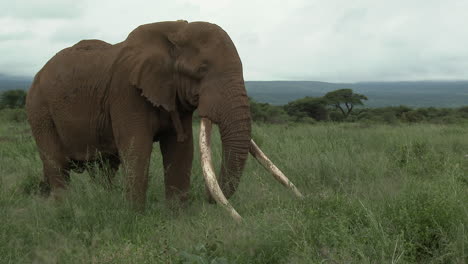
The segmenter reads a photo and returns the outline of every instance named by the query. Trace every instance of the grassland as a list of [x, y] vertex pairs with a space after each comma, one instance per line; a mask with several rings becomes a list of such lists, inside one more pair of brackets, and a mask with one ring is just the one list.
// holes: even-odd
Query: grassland
[[[152, 156], [147, 209], [143, 214], [133, 212], [126, 204], [123, 193], [122, 174], [117, 176], [115, 188], [110, 190], [92, 180], [87, 174], [72, 174], [71, 184], [61, 202], [43, 198], [39, 194], [37, 184], [41, 176], [41, 164], [26, 122], [22, 121], [21, 114], [11, 117], [12, 113], [0, 114], [0, 263], [468, 263], [468, 157], [468, 127], [461, 125], [380, 125], [364, 124], [268, 125], [256, 124], [253, 128], [255, 140], [307, 197], [302, 201], [295, 199], [291, 193], [278, 184], [253, 159], [249, 160], [239, 190], [231, 201], [244, 219], [243, 224], [236, 224], [220, 207], [207, 203], [204, 198], [204, 185], [197, 155], [193, 168], [192, 201], [185, 208], [171, 209], [164, 203], [161, 158], [157, 143]], [[219, 157], [219, 139], [215, 139], [214, 156]]]

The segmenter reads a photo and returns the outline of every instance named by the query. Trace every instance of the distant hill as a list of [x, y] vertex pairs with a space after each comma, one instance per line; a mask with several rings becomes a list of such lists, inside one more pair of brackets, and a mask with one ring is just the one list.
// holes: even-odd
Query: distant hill
[[455, 107], [468, 105], [468, 81], [425, 81], [403, 82], [370, 82], [348, 83], [331, 83], [311, 81], [248, 81], [246, 84], [249, 96], [260, 102], [267, 102], [278, 105], [285, 104], [290, 101], [307, 96], [322, 96], [326, 93], [333, 90], [347, 88], [353, 89], [356, 92], [366, 95], [370, 100], [366, 101], [366, 106], [372, 107], [404, 105], [416, 107]]
[[[266, 102], [278, 105], [285, 104], [293, 100], [307, 96], [322, 96], [326, 93], [333, 90], [346, 88], [350, 88], [359, 93], [366, 95], [370, 99], [366, 102], [366, 106], [372, 107], [405, 105], [415, 107], [455, 107], [468, 105], [468, 81], [425, 81], [403, 82], [370, 82], [348, 83], [332, 83], [313, 81], [247, 81], [246, 85], [249, 96], [260, 102]], [[0, 74], [0, 92], [5, 90], [14, 89], [28, 89], [32, 82], [32, 77], [20, 77], [4, 75]]]
[[20, 89], [25, 89], [25, 90], [29, 88], [32, 82], [32, 77], [26, 77], [12, 76], [1, 74], [0, 75], [0, 92], [5, 91], [3, 90]]

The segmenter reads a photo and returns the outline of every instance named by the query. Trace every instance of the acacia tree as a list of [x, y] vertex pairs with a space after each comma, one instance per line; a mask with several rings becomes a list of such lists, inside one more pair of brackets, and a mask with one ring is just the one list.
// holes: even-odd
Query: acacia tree
[[353, 109], [355, 105], [363, 105], [363, 100], [369, 100], [365, 95], [354, 93], [352, 89], [340, 89], [334, 91], [328, 92], [324, 97], [328, 105], [332, 106], [340, 110], [344, 117], [347, 118]]

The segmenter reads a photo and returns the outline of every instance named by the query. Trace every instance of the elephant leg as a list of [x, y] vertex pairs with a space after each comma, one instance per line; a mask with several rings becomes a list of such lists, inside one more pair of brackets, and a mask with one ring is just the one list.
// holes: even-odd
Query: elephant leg
[[177, 141], [179, 142], [183, 142], [187, 137], [184, 131], [181, 120], [179, 114], [177, 110], [175, 110], [170, 112], [172, 123], [175, 129], [177, 136]]
[[124, 175], [126, 179], [125, 181], [127, 194], [127, 198], [136, 210], [143, 211], [145, 207], [146, 199], [146, 195], [148, 184], [148, 174], [150, 159], [152, 148], [152, 134], [143, 125], [131, 125], [131, 121], [121, 127], [116, 129], [116, 135], [118, 135], [117, 144], [119, 151], [119, 155], [122, 162]]
[[44, 179], [40, 186], [41, 192], [47, 196], [51, 191], [54, 197], [59, 190], [65, 188], [67, 183], [69, 182], [69, 161], [66, 155], [59, 137], [53, 124], [52, 120], [44, 118], [36, 121], [32, 126], [32, 131], [40, 153], [40, 157], [43, 163], [43, 169]]
[[181, 142], [178, 139], [178, 133], [174, 132], [170, 132], [160, 137], [160, 147], [163, 159], [165, 186], [165, 194], [167, 200], [173, 200], [177, 199], [182, 202], [188, 200], [189, 196], [190, 180], [193, 156], [192, 116], [192, 115], [191, 113], [181, 117], [181, 122], [182, 126], [187, 136], [185, 140]]

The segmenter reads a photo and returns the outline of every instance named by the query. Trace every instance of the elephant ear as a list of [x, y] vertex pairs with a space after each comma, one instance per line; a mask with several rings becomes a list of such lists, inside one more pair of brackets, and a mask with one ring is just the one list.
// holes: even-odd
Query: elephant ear
[[132, 63], [130, 63], [132, 70], [129, 77], [130, 84], [141, 90], [141, 94], [155, 106], [157, 107], [161, 106], [168, 111], [172, 111], [175, 110], [176, 100], [176, 90], [173, 84], [173, 76], [172, 63], [169, 57], [166, 55], [152, 53], [148, 53], [141, 51], [131, 57]]

